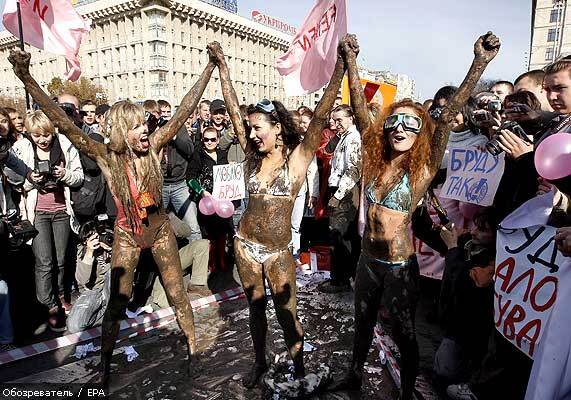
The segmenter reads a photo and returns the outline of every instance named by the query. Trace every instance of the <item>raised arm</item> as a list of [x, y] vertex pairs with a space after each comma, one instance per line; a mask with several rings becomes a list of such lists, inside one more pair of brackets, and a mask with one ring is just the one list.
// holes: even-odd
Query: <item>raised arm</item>
[[343, 41], [341, 45], [343, 48], [343, 55], [348, 74], [348, 81], [349, 85], [351, 106], [355, 115], [356, 125], [362, 136], [367, 131], [371, 122], [369, 116], [366, 100], [359, 76], [357, 63], [356, 59], [359, 52], [359, 46], [355, 35], [349, 34], [351, 35], [347, 35], [347, 41]]
[[[331, 79], [322, 97], [315, 110], [314, 115], [309, 125], [303, 141], [294, 150], [290, 158], [295, 161], [295, 167], [299, 167], [303, 172], [304, 176], [307, 168], [320, 144], [323, 130], [328, 126], [328, 115], [337, 96], [345, 70], [345, 63], [341, 54], [343, 50], [340, 41], [337, 60]], [[347, 36], [341, 40], [343, 41], [347, 40]]]
[[492, 32], [488, 32], [487, 34], [480, 36], [474, 45], [474, 59], [470, 68], [467, 74], [459, 88], [455, 93], [450, 102], [445, 106], [441, 115], [437, 123], [433, 138], [433, 151], [431, 171], [438, 169], [445, 151], [448, 139], [451, 124], [456, 116], [461, 110], [467, 101], [488, 64], [498, 54], [500, 47], [500, 40]]
[[210, 51], [215, 55], [217, 64], [218, 65], [222, 91], [226, 107], [230, 116], [235, 134], [238, 138], [240, 145], [244, 151], [246, 150], [247, 142], [246, 132], [240, 112], [239, 103], [235, 90], [231, 83], [229, 70], [222, 49], [219, 44], [219, 43], [215, 42], [209, 45]]
[[49, 98], [31, 75], [29, 69], [31, 54], [21, 50], [12, 50], [8, 59], [13, 66], [14, 73], [23, 83], [27, 91], [42, 110], [59, 130], [59, 133], [64, 134], [78, 150], [95, 160], [103, 159], [106, 153], [106, 148], [104, 144], [95, 141], [86, 135], [70, 120], [62, 109]]
[[216, 66], [209, 46], [207, 47], [209, 55], [209, 61], [198, 80], [183, 98], [177, 110], [168, 123], [152, 134], [150, 139], [153, 147], [158, 151], [172, 139], [182, 127], [189, 116], [196, 108], [211, 77], [212, 72]]

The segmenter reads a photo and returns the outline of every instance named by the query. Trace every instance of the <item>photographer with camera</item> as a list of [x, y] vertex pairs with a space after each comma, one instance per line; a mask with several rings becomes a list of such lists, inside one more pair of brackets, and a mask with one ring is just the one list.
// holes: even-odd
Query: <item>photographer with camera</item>
[[[70, 231], [77, 232], [79, 227], [71, 205], [70, 188], [80, 186], [84, 177], [78, 151], [65, 136], [56, 133], [55, 128], [50, 119], [41, 111], [35, 111], [28, 114], [25, 121], [26, 128], [30, 135], [31, 140], [22, 140], [15, 143], [12, 150], [33, 171], [24, 183], [26, 216], [39, 232], [32, 242], [32, 247], [35, 259], [36, 293], [39, 302], [49, 310], [48, 324], [51, 329], [58, 332], [65, 330], [65, 316], [62, 303], [63, 297], [63, 278], [66, 253]], [[57, 266], [53, 266], [53, 259], [57, 259]], [[51, 250], [55, 248], [55, 257]]]
[[79, 234], [80, 242], [77, 249], [77, 263], [75, 277], [80, 287], [80, 296], [75, 302], [67, 319], [67, 330], [71, 333], [76, 333], [101, 324], [108, 303], [110, 290], [111, 249], [114, 237], [112, 227], [107, 224], [107, 215], [97, 215], [93, 221], [87, 222], [81, 226]]

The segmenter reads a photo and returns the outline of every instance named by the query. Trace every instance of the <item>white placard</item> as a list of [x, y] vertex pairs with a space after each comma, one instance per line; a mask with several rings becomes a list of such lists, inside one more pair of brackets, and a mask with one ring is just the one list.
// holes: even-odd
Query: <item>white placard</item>
[[529, 357], [533, 358], [544, 333], [550, 329], [550, 316], [555, 307], [557, 298], [570, 290], [571, 286], [570, 276], [571, 266], [570, 259], [559, 252], [554, 239], [555, 228], [544, 225], [525, 226], [527, 221], [534, 221], [533, 215], [537, 216], [536, 220], [541, 220], [549, 209], [541, 206], [541, 200], [550, 200], [551, 196], [541, 199], [533, 199], [523, 205], [502, 222], [502, 228], [498, 230], [496, 263], [494, 276], [495, 286], [494, 303], [495, 325], [499, 332]]
[[447, 171], [447, 178], [440, 193], [441, 197], [467, 202], [484, 206], [488, 206], [492, 205], [500, 181], [504, 171], [504, 152], [497, 156], [492, 156], [488, 151], [481, 151], [475, 148], [451, 148], [450, 153]]
[[229, 164], [217, 165], [213, 167], [213, 176], [214, 182], [212, 195], [217, 198], [221, 199], [236, 200], [243, 199], [245, 196], [245, 184], [243, 168], [243, 163], [233, 163]]

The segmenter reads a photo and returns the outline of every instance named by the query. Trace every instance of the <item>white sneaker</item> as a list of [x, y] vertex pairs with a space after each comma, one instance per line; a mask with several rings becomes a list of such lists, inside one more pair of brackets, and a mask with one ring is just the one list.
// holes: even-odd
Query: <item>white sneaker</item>
[[451, 399], [456, 400], [478, 400], [477, 396], [471, 391], [468, 384], [459, 384], [449, 385], [446, 390], [447, 394]]

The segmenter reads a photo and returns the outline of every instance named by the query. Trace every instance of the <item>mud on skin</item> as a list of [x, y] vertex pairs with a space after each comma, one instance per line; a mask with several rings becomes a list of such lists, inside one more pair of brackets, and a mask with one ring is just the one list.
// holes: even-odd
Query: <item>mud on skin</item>
[[291, 240], [291, 214], [293, 209], [294, 199], [290, 198], [278, 197], [259, 195], [251, 195], [249, 199], [248, 206], [242, 217], [239, 227], [240, 235], [247, 239], [258, 243], [262, 243], [270, 249], [282, 250], [287, 248]]

